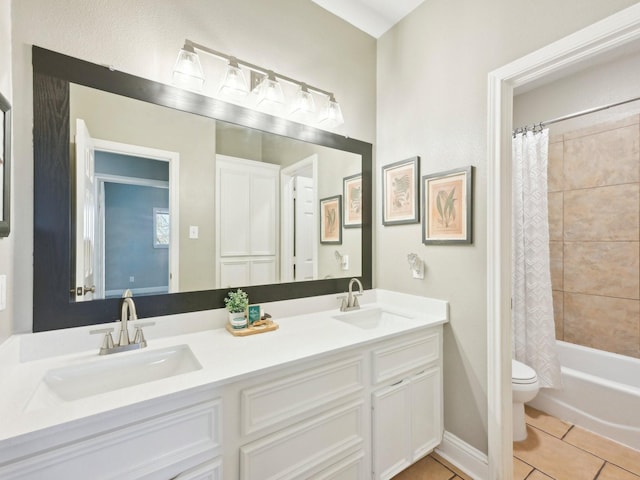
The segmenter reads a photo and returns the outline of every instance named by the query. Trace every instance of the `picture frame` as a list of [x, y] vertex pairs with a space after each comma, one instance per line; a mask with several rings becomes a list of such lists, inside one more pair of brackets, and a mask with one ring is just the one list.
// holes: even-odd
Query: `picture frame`
[[419, 214], [419, 179], [420, 157], [416, 156], [410, 158], [382, 166], [382, 220], [384, 226], [418, 223], [420, 219]]
[[472, 244], [473, 171], [473, 166], [466, 167], [422, 176], [422, 223], [423, 243], [437, 245], [462, 244]]
[[8, 100], [0, 93], [0, 188], [3, 190], [0, 193], [0, 237], [8, 237], [10, 232], [10, 190], [11, 180], [10, 181], [11, 168], [11, 106]]
[[320, 199], [320, 244], [342, 244], [342, 194]]
[[362, 173], [354, 174], [343, 178], [343, 224], [344, 228], [357, 228], [362, 226]]

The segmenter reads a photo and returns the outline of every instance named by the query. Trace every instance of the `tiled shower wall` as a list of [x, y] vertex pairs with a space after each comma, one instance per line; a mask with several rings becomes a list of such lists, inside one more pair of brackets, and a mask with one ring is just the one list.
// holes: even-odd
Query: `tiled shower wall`
[[550, 140], [548, 173], [551, 270], [556, 331], [557, 338], [573, 343], [640, 358], [640, 115], [559, 135], [552, 135]]

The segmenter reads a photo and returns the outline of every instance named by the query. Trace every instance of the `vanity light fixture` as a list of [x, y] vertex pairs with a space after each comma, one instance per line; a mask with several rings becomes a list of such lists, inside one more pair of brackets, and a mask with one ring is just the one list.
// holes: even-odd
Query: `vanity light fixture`
[[200, 60], [192, 45], [186, 43], [179, 53], [173, 71], [173, 83], [192, 90], [201, 90], [204, 82], [204, 76]]
[[299, 87], [290, 112], [291, 119], [310, 120], [316, 112], [315, 102], [311, 93], [310, 93], [306, 84], [299, 85]]
[[223, 80], [218, 93], [222, 96], [229, 97], [241, 98], [247, 95], [249, 91], [244, 74], [237, 61], [234, 57], [230, 57], [228, 66]]
[[335, 127], [343, 124], [344, 120], [340, 106], [337, 102], [333, 93], [310, 85], [292, 78], [215, 50], [187, 39], [178, 56], [173, 73], [173, 84], [187, 89], [200, 91], [204, 83], [204, 75], [196, 50], [203, 52], [228, 62], [227, 71], [218, 92], [220, 96], [236, 98], [236, 100], [246, 96], [249, 91], [242, 67], [250, 71], [255, 72], [264, 77], [260, 83], [253, 91], [257, 96], [257, 108], [273, 113], [281, 111], [286, 103], [281, 81], [298, 86], [297, 94], [289, 110], [290, 117], [299, 120], [309, 121], [315, 118], [315, 101], [312, 94], [318, 95], [326, 99], [326, 103], [317, 121], [322, 124], [331, 127]]

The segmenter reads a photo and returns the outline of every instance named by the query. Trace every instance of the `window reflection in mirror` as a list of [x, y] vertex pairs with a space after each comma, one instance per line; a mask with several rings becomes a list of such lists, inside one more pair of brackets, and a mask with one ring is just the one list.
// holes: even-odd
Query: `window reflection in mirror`
[[[76, 286], [88, 291], [95, 285], [95, 292], [76, 297], [76, 301], [114, 297], [127, 288], [137, 295], [196, 291], [241, 286], [361, 276], [361, 228], [343, 228], [341, 245], [320, 244], [318, 209], [320, 199], [343, 194], [344, 178], [352, 178], [362, 172], [360, 155], [263, 132], [77, 85], [71, 84], [70, 101], [71, 153], [75, 158]], [[354, 202], [343, 202], [344, 208], [354, 208]]]

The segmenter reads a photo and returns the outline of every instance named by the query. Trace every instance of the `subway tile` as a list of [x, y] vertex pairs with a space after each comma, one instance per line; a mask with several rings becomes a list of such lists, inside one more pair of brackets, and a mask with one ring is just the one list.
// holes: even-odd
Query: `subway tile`
[[559, 419], [526, 405], [525, 410], [526, 423], [560, 439], [568, 432], [572, 425], [569, 423]]
[[640, 123], [640, 115], [635, 114], [618, 120], [605, 122], [574, 130], [564, 133], [563, 138], [565, 140], [570, 140], [582, 137], [596, 134], [628, 126], [631, 126]]
[[569, 190], [599, 186], [627, 183], [632, 183], [640, 181], [640, 156], [639, 133], [638, 125], [632, 125], [578, 138], [567, 140], [565, 134], [564, 150], [563, 173], [564, 188]]
[[578, 427], [574, 427], [565, 437], [564, 441], [592, 454], [637, 475], [640, 475], [640, 451], [634, 450], [610, 440]]
[[514, 443], [514, 456], [556, 480], [593, 480], [604, 463], [604, 461], [549, 434], [527, 425], [528, 438], [523, 441]]
[[563, 192], [552, 192], [548, 194], [548, 215], [549, 237], [550, 241], [563, 241]]
[[533, 467], [529, 465], [515, 457], [513, 459], [513, 480], [525, 480], [528, 476], [533, 470]]
[[555, 290], [552, 291], [553, 301], [554, 317], [555, 331], [556, 339], [560, 340], [564, 340], [564, 292]]
[[563, 211], [563, 232], [565, 241], [639, 241], [640, 213], [640, 184], [625, 184], [569, 191], [564, 192]]
[[555, 241], [550, 241], [549, 245], [550, 263], [550, 268], [552, 288], [555, 290], [563, 290], [563, 250], [564, 246], [563, 242]]
[[564, 190], [563, 173], [563, 163], [564, 147], [561, 134], [559, 136], [561, 141], [557, 143], [552, 143], [550, 139], [548, 154], [547, 183], [549, 192], [556, 192]]
[[564, 292], [564, 340], [569, 342], [602, 350], [637, 357], [640, 340], [640, 301], [592, 295], [575, 294]]
[[632, 299], [640, 299], [639, 242], [565, 242], [563, 254], [564, 258], [564, 270], [563, 287], [565, 292], [582, 293]]
[[596, 480], [640, 480], [640, 476], [636, 475], [616, 466], [609, 463], [606, 463], [600, 474]]
[[393, 477], [393, 480], [450, 480], [455, 477], [455, 473], [448, 469], [430, 456], [428, 455], [397, 475]]

